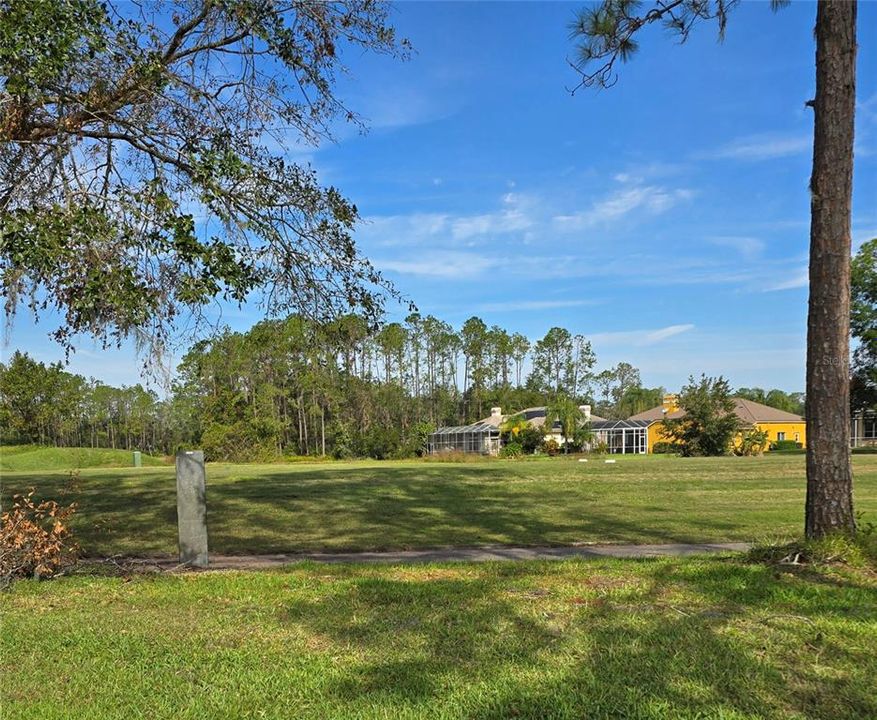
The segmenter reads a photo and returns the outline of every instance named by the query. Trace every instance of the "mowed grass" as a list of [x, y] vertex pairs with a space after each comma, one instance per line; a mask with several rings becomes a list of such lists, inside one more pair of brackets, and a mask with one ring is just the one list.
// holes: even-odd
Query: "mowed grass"
[[[752, 458], [617, 457], [614, 465], [560, 458], [525, 461], [488, 461], [467, 463], [379, 462], [279, 465], [207, 465], [208, 526], [212, 553], [233, 554], [326, 550], [369, 550], [494, 544], [527, 545], [608, 542], [648, 543], [771, 540], [801, 535], [805, 489], [804, 456], [797, 455]], [[75, 487], [62, 472], [3, 473], [3, 502], [8, 503], [9, 495], [35, 485], [39, 495], [79, 504], [73, 527], [86, 554], [173, 555], [177, 547], [174, 467], [83, 470]], [[865, 520], [877, 521], [877, 456], [854, 456], [855, 501]]]
[[4, 718], [297, 718], [552, 719], [569, 718], [706, 719], [779, 718], [869, 719], [877, 717], [877, 577], [872, 571], [847, 568], [794, 570], [745, 563], [737, 558], [431, 565], [402, 567], [304, 564], [270, 572], [108, 577], [65, 577], [51, 582], [19, 581], [3, 597], [4, 620], [0, 637]]
[[[43, 471], [67, 471], [76, 468], [112, 467], [116, 468], [131, 467], [133, 462], [131, 451], [99, 448], [65, 448], [26, 445], [22, 446], [0, 446], [0, 472]], [[141, 459], [143, 466], [157, 466], [167, 464], [163, 458], [142, 454]]]

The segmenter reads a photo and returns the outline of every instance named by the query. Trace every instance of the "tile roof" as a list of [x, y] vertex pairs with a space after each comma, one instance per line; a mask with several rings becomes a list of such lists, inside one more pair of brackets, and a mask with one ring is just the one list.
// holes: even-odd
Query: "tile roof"
[[[803, 422], [804, 418], [798, 415], [761, 404], [753, 401], [740, 398], [734, 398], [735, 404], [734, 413], [746, 424], [778, 422]], [[663, 406], [659, 406], [631, 416], [629, 420], [638, 420], [659, 421], [665, 418], [674, 419], [684, 417], [684, 410], [678, 410], [664, 415]]]

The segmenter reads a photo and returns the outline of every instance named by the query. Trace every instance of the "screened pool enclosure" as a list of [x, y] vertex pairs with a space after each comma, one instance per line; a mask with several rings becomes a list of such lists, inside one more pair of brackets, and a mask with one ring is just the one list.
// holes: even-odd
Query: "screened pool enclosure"
[[500, 432], [498, 427], [485, 422], [479, 422], [470, 425], [443, 427], [428, 436], [428, 450], [430, 454], [438, 454], [444, 452], [454, 452], [475, 453], [485, 455], [497, 455], [500, 448]]
[[590, 426], [593, 437], [592, 445], [603, 443], [607, 446], [607, 451], [611, 454], [647, 454], [648, 446], [647, 437], [649, 421], [643, 420], [593, 421]]

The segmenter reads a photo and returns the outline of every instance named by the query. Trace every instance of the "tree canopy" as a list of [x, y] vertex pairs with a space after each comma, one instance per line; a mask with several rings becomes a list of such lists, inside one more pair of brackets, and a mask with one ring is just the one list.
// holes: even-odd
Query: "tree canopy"
[[851, 268], [851, 334], [859, 343], [855, 351], [852, 373], [851, 404], [854, 410], [877, 409], [877, 237], [864, 243], [852, 261]]
[[678, 396], [678, 406], [685, 412], [684, 417], [664, 420], [665, 433], [683, 456], [713, 456], [724, 455], [729, 452], [733, 439], [740, 429], [740, 420], [734, 412], [735, 404], [728, 381], [721, 377], [713, 378], [704, 375], [699, 379], [691, 377]]
[[348, 70], [344, 59], [364, 50], [404, 57], [409, 48], [388, 23], [387, 6], [371, 0], [345, 0], [331, 3], [222, 0], [134, 3], [94, 0], [3, 0], [0, 7], [0, 252], [7, 314], [24, 304], [36, 312], [52, 307], [65, 321], [52, 335], [69, 349], [75, 333], [88, 333], [108, 344], [133, 334], [161, 347], [182, 315], [200, 319], [206, 305], [219, 298], [238, 303], [254, 297], [269, 315], [301, 312], [323, 320], [354, 309], [373, 322], [379, 315], [384, 296], [395, 291], [358, 251], [350, 233], [358, 219], [357, 208], [335, 188], [322, 186], [311, 167], [285, 158], [289, 146], [330, 139], [338, 122], [362, 123], [335, 94], [336, 78]]

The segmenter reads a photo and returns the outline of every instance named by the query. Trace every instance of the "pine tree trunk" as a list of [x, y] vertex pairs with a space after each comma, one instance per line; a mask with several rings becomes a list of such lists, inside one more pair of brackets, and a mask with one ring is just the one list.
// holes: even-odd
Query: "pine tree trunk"
[[807, 449], [807, 487], [805, 531], [808, 538], [817, 538], [831, 532], [856, 530], [852, 501], [852, 474], [850, 460], [849, 393], [849, 330], [851, 241], [850, 234], [855, 102], [856, 0], [821, 0], [818, 5], [816, 27], [816, 80], [814, 150], [811, 186], [810, 289], [808, 320], [806, 411], [808, 426]]

